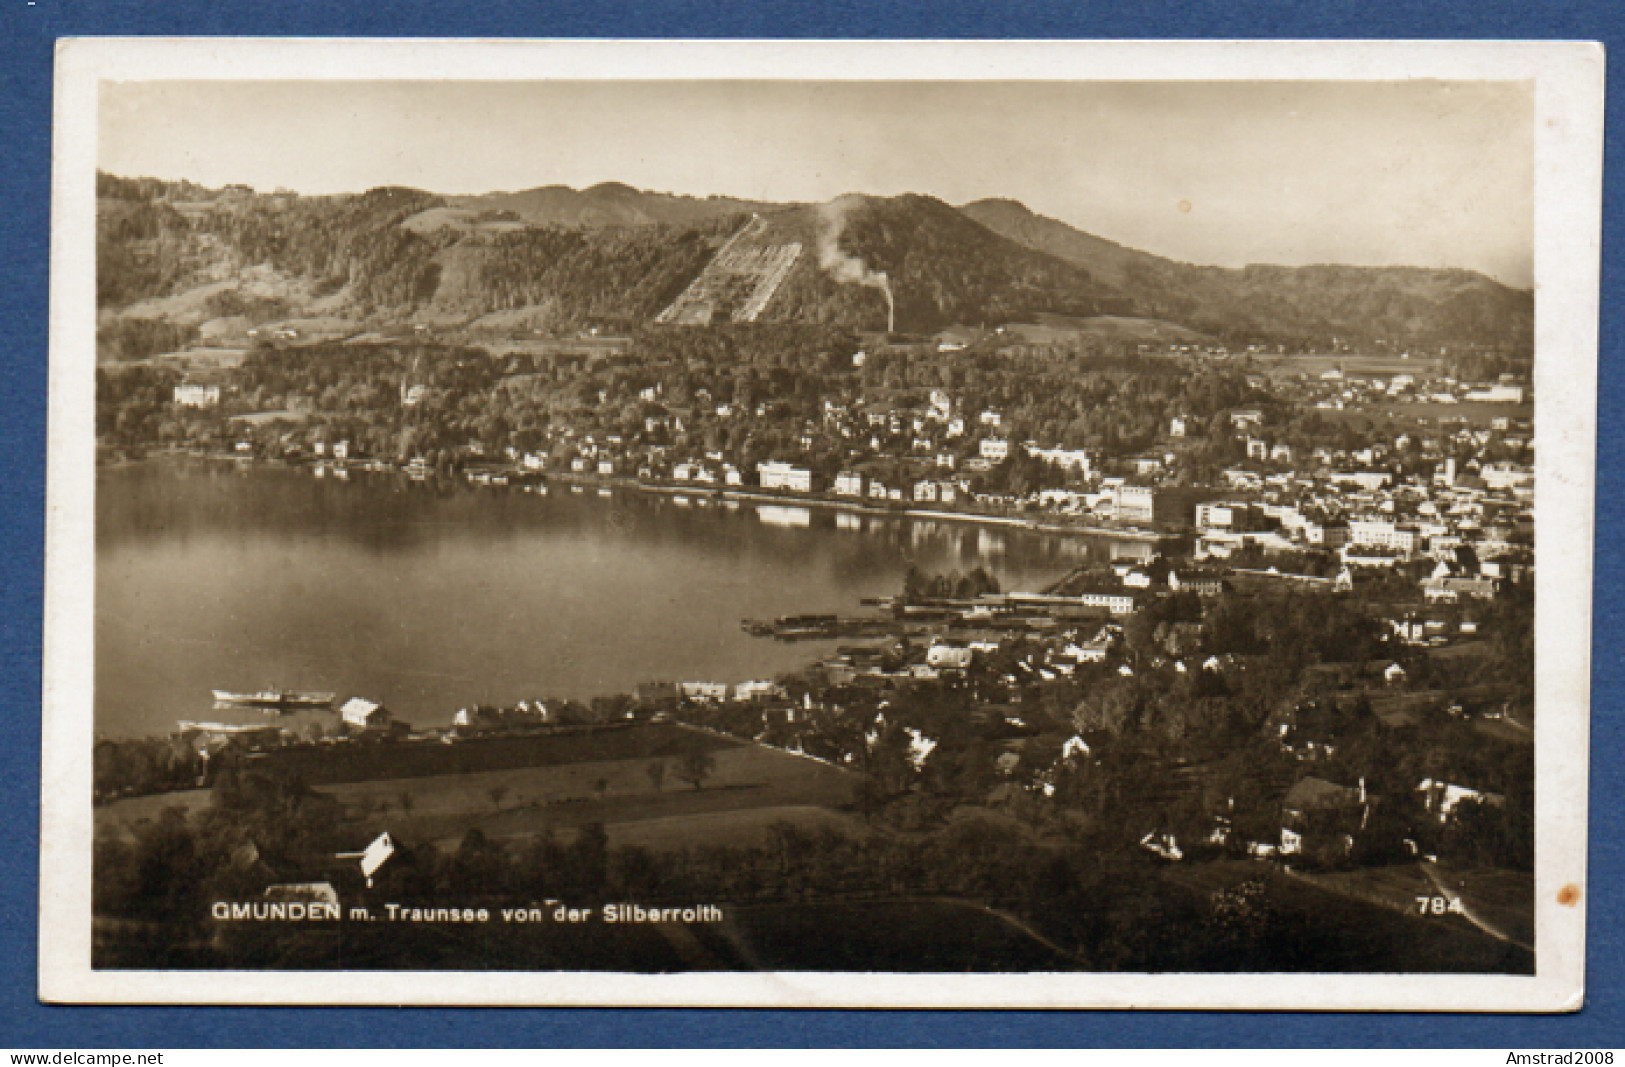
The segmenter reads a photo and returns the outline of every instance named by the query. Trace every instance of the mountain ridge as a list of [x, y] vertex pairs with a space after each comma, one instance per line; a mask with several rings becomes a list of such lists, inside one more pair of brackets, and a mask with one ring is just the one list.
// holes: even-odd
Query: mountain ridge
[[[1374, 328], [1381, 334], [1439, 344], [1447, 334], [1465, 334], [1472, 343], [1495, 343], [1499, 329], [1510, 333], [1500, 339], [1518, 346], [1532, 344], [1533, 294], [1467, 268], [1317, 264], [1295, 266], [1256, 264], [1234, 267], [1189, 264], [1124, 246], [1039, 214], [1011, 199], [986, 199], [962, 205], [960, 210], [1020, 244], [1078, 265], [1119, 288], [1132, 290], [1147, 312], [1227, 337], [1273, 332], [1262, 319], [1263, 312], [1288, 317], [1320, 333], [1341, 331], [1357, 336]], [[1432, 320], [1445, 320], [1435, 329]]]
[[847, 195], [823, 204], [789, 204], [648, 192], [610, 181], [579, 190], [559, 185], [471, 196], [445, 196], [406, 187], [381, 187], [357, 194], [315, 197], [98, 175], [98, 304], [110, 312], [263, 266], [362, 316], [437, 315], [465, 319], [530, 307], [536, 329], [605, 325], [630, 330], [651, 324], [731, 241], [737, 255], [758, 254], [784, 268], [751, 321], [818, 323], [883, 330], [892, 304], [898, 329], [925, 333], [956, 322], [996, 325], [1042, 314], [1145, 316], [1226, 340], [1301, 345], [1338, 340], [1427, 347], [1457, 345], [1527, 348], [1532, 342], [1533, 295], [1463, 268], [1364, 267], [1347, 265], [1214, 267], [1182, 263], [1089, 234], [1002, 197], [955, 206], [927, 194]]

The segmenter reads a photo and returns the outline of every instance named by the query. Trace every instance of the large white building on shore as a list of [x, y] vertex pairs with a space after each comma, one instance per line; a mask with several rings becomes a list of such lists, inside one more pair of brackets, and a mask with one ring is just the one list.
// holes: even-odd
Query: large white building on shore
[[812, 472], [808, 469], [777, 461], [758, 463], [757, 471], [760, 486], [765, 489], [788, 490], [798, 492], [812, 492]]

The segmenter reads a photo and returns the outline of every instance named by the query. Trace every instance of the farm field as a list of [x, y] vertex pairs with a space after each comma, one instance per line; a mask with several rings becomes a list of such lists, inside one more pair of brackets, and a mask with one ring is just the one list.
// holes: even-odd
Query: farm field
[[856, 780], [850, 773], [813, 760], [761, 746], [743, 745], [714, 752], [715, 769], [697, 789], [677, 778], [675, 761], [667, 760], [667, 772], [658, 786], [649, 773], [651, 759], [629, 759], [549, 765], [498, 771], [348, 783], [322, 789], [338, 799], [364, 836], [387, 829], [400, 839], [454, 849], [468, 831], [477, 828], [489, 839], [502, 840], [577, 829], [590, 823], [604, 823], [612, 844], [636, 844], [658, 850], [704, 844], [750, 844], [763, 839], [771, 823], [788, 820], [804, 826], [846, 827], [849, 821], [825, 809], [849, 803]]
[[131, 366], [148, 364], [156, 366], [167, 364], [181, 369], [200, 370], [231, 369], [241, 365], [249, 350], [245, 347], [229, 346], [198, 346], [154, 356], [148, 360], [130, 361]]
[[1476, 425], [1488, 425], [1492, 419], [1504, 417], [1515, 420], [1527, 420], [1533, 418], [1533, 402], [1514, 403], [1475, 401], [1463, 401], [1452, 404], [1406, 402], [1383, 405], [1382, 410], [1393, 417], [1426, 420], [1436, 424], [1452, 420], [1459, 420]]
[[312, 786], [441, 775], [450, 775], [600, 761], [679, 758], [694, 752], [717, 752], [743, 743], [719, 734], [675, 724], [630, 724], [626, 725], [558, 728], [536, 733], [478, 737], [446, 742], [440, 740], [295, 746], [277, 750], [267, 758], [267, 764], [280, 772], [296, 774]]
[[249, 413], [230, 417], [232, 421], [252, 426], [258, 426], [279, 421], [294, 422], [305, 422], [309, 415], [284, 409]]
[[647, 848], [652, 851], [688, 848], [723, 842], [733, 845], [759, 846], [769, 841], [771, 826], [781, 822], [793, 823], [805, 831], [817, 832], [828, 830], [853, 836], [863, 834], [867, 830], [851, 816], [822, 807], [807, 805], [786, 805], [773, 807], [741, 808], [688, 815], [671, 815], [608, 825], [606, 829], [611, 847], [630, 846]]
[[1353, 406], [1343, 410], [1317, 409], [1317, 415], [1329, 422], [1340, 422], [1362, 433], [1394, 434], [1440, 427], [1455, 420], [1467, 425], [1488, 428], [1494, 418], [1527, 419], [1531, 417], [1532, 404], [1459, 403], [1452, 405], [1388, 402], [1384, 401], [1370, 406]]
[[207, 809], [211, 802], [211, 791], [207, 789], [192, 789], [125, 798], [94, 808], [93, 821], [96, 839], [119, 839], [129, 843], [134, 842], [141, 827], [158, 819], [166, 809], [177, 808], [190, 816]]
[[1295, 355], [1253, 355], [1253, 359], [1264, 373], [1273, 378], [1294, 378], [1304, 375], [1315, 377], [1340, 367], [1347, 377], [1389, 377], [1403, 373], [1413, 374], [1418, 380], [1442, 374], [1444, 361], [1437, 357], [1414, 356], [1407, 358], [1397, 355], [1338, 355], [1299, 354]]
[[[471, 828], [499, 841], [545, 832], [570, 833], [589, 822], [605, 824], [611, 843], [662, 849], [713, 843], [749, 844], [764, 840], [772, 823], [789, 820], [807, 828], [853, 829], [851, 819], [828, 809], [849, 804], [857, 778], [849, 772], [809, 758], [673, 724], [528, 737], [482, 739], [450, 745], [432, 744], [416, 754], [403, 745], [356, 746], [341, 765], [321, 767], [307, 755], [290, 765], [320, 792], [336, 799], [359, 839], [386, 830], [403, 841], [454, 849]], [[96, 809], [97, 835], [133, 840], [140, 827], [173, 806], [193, 814], [211, 805], [211, 791], [199, 789], [123, 799]], [[680, 759], [690, 752], [710, 753], [715, 766], [697, 788], [678, 777]], [[334, 747], [313, 747], [307, 752], [333, 759]], [[389, 777], [357, 779], [366, 769], [383, 770]], [[649, 770], [656, 762], [666, 768], [658, 783]], [[450, 766], [499, 768], [444, 772]]]

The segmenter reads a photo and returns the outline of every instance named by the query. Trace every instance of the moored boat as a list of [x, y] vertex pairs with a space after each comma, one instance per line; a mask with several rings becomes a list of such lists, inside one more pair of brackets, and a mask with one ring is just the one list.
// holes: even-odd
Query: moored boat
[[329, 692], [298, 692], [270, 689], [249, 693], [240, 693], [215, 689], [213, 693], [215, 702], [222, 705], [276, 708], [303, 707], [327, 707], [333, 704], [336, 694]]

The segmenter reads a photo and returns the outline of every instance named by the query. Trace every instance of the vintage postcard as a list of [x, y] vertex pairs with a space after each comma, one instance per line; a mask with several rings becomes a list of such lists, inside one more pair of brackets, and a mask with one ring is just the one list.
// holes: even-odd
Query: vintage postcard
[[1583, 1003], [1591, 577], [1603, 55], [1587, 43], [601, 42], [74, 39], [58, 50], [53, 220], [40, 992], [46, 1001], [192, 1003], [1328, 1008], [1565, 1011]]

